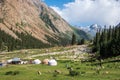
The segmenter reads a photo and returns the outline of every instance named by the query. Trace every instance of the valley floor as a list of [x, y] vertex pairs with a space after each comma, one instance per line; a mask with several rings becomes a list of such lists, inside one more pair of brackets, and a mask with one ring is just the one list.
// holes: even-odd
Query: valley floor
[[[20, 57], [20, 58], [25, 60], [34, 59], [38, 59], [42, 60], [46, 58], [48, 59], [52, 58], [51, 57], [56, 59], [58, 63], [58, 65], [56, 66], [50, 66], [43, 64], [37, 64], [39, 65], [31, 64], [25, 64], [13, 65], [9, 65], [4, 67], [0, 67], [0, 80], [120, 80], [120, 64], [119, 60], [114, 61], [110, 61], [113, 59], [107, 59], [102, 62], [102, 67], [100, 67], [99, 62], [97, 60], [93, 62], [89, 61], [89, 48], [86, 46], [88, 45], [82, 45], [80, 46], [58, 47], [47, 49], [40, 49], [42, 50], [37, 49], [21, 50], [10, 52], [5, 52], [1, 54], [0, 55], [1, 62], [2, 60], [6, 60], [15, 57]], [[79, 74], [74, 76], [70, 75], [69, 67], [73, 69], [74, 70], [73, 75], [74, 73], [74, 72], [78, 72]], [[57, 73], [55, 72], [56, 70], [61, 73]], [[38, 74], [38, 71], [40, 71], [40, 74]], [[116, 57], [115, 59], [117, 59]]]

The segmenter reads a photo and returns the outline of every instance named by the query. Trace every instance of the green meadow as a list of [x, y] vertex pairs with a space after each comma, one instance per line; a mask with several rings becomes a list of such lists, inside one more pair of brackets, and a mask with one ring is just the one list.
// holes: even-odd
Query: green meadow
[[[113, 62], [103, 63], [102, 68], [99, 66], [99, 64], [89, 62], [72, 61], [70, 60], [59, 60], [57, 66], [50, 66], [42, 64], [35, 65], [35, 64], [16, 65], [9, 65], [5, 67], [0, 68], [0, 80], [120, 80], [120, 63], [118, 62]], [[70, 73], [68, 67], [72, 67], [74, 71], [75, 71], [79, 73], [76, 75], [70, 75]], [[59, 72], [61, 73], [56, 73], [55, 70], [61, 71]], [[38, 71], [42, 72], [40, 73], [42, 74], [38, 74]], [[16, 74], [13, 73], [17, 72], [16, 73]]]
[[[57, 59], [58, 65], [56, 66], [51, 66], [43, 64], [18, 64], [16, 65], [12, 64], [8, 64], [8, 65], [4, 67], [0, 67], [0, 80], [120, 80], [120, 59], [119, 55], [118, 57], [109, 58], [104, 60], [102, 60], [102, 66], [100, 66], [100, 62], [97, 60], [90, 57], [88, 53], [80, 54], [78, 55], [77, 53], [77, 57], [75, 59], [72, 57], [70, 56], [74, 56], [73, 52], [67, 52], [63, 54], [48, 55], [42, 56], [37, 56], [31, 59], [38, 59], [42, 60], [46, 58], [48, 58], [48, 60], [51, 56]], [[20, 50], [7, 53], [2, 54], [0, 59], [3, 60], [3, 59], [7, 60], [9, 59], [17, 56], [21, 58], [21, 59], [30, 60], [26, 58], [28, 57], [27, 56], [37, 55], [39, 54], [43, 54], [47, 52], [49, 53], [54, 52], [61, 52], [74, 49], [75, 48], [77, 48], [74, 46], [75, 47], [70, 47], [62, 48], [64, 47], [46, 49], [36, 49], [24, 51], [25, 50], [19, 51]], [[84, 56], [84, 59], [79, 58], [80, 56]], [[40, 72], [39, 74], [37, 73]], [[56, 72], [57, 71], [59, 72]]]

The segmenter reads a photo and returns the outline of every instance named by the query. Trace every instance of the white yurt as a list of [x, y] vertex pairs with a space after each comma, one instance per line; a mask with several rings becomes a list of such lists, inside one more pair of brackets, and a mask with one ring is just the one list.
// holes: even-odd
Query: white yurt
[[38, 59], [36, 59], [31, 63], [36, 64], [40, 64], [42, 62]]
[[12, 63], [12, 59], [10, 59], [6, 61], [8, 62], [6, 63], [11, 64]]
[[57, 61], [55, 59], [51, 59], [50, 61], [49, 59], [48, 65], [53, 66], [57, 66]]

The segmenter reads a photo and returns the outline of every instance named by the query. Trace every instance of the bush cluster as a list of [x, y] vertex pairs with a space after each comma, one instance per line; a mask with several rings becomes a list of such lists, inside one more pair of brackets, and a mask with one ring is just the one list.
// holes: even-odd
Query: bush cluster
[[4, 74], [6, 75], [17, 75], [21, 72], [17, 71], [9, 71]]
[[72, 76], [77, 76], [81, 73], [79, 71], [73, 70], [71, 71], [69, 71], [69, 75]]

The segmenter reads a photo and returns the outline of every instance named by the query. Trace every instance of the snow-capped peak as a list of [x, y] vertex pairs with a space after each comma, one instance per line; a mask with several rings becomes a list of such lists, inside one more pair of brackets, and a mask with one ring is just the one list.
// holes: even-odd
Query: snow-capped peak
[[100, 29], [102, 29], [102, 26], [101, 26], [97, 24], [92, 24], [92, 25], [84, 27], [79, 27], [80, 29], [88, 33], [88, 34], [92, 34], [90, 35], [95, 36], [96, 32]]
[[90, 26], [90, 29], [95, 30], [101, 29], [102, 27], [101, 26], [97, 24], [94, 24]]

